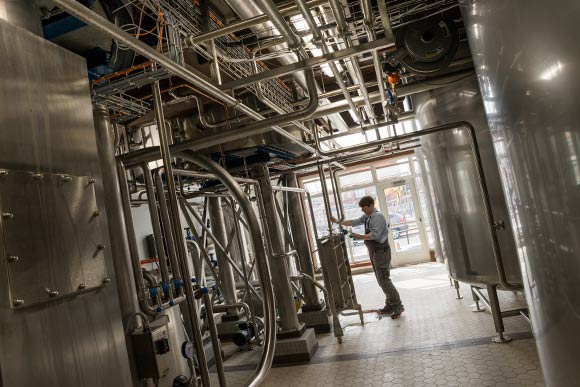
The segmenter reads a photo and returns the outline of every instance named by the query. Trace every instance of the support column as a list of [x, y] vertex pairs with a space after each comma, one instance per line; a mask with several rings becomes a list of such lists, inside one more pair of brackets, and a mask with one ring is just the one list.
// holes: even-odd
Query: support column
[[282, 332], [296, 332], [302, 330], [304, 324], [301, 324], [298, 319], [292, 292], [287, 265], [282, 235], [275, 205], [275, 199], [273, 194], [271, 182], [268, 174], [267, 167], [259, 168], [257, 172], [264, 213], [266, 232], [269, 237], [272, 252], [271, 256], [270, 265], [276, 299], [276, 303], [280, 320], [280, 327]]
[[[226, 257], [224, 252], [220, 249], [216, 247], [216, 258], [218, 263], [220, 279], [222, 286], [220, 290], [227, 304], [233, 304], [237, 302], [236, 297], [235, 279], [234, 277], [233, 270]], [[228, 246], [228, 238], [224, 218], [223, 210], [221, 204], [221, 198], [217, 197], [209, 197], [209, 214], [211, 225], [211, 229], [212, 233], [218, 242], [223, 246]], [[232, 309], [228, 309], [226, 315], [238, 320], [238, 311], [234, 308]]]
[[[313, 278], [315, 277], [314, 267], [311, 254], [310, 245], [304, 212], [304, 208], [302, 195], [298, 193], [289, 193], [288, 198], [289, 216], [291, 231], [295, 248], [298, 254], [301, 272]], [[317, 289], [311, 281], [303, 281], [303, 287], [306, 305], [303, 306], [303, 311], [316, 310], [321, 310], [321, 306]], [[286, 186], [294, 188], [299, 188], [295, 172], [285, 175]]]
[[318, 342], [313, 328], [306, 328], [305, 324], [299, 321], [292, 293], [286, 253], [282, 236], [281, 223], [278, 218], [273, 191], [267, 167], [263, 166], [257, 170], [255, 176], [258, 180], [262, 205], [263, 217], [265, 222], [264, 231], [270, 240], [270, 266], [280, 324], [274, 360], [275, 363], [305, 362], [310, 360], [318, 348]]

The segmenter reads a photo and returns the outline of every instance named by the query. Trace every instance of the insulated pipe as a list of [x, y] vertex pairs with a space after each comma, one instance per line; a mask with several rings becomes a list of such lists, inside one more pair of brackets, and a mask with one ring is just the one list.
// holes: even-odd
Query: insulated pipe
[[204, 155], [191, 151], [186, 151], [179, 154], [179, 157], [192, 162], [216, 175], [221, 182], [227, 187], [233, 197], [239, 204], [247, 220], [250, 233], [255, 251], [255, 257], [257, 264], [259, 277], [264, 299], [264, 349], [260, 358], [257, 368], [252, 377], [247, 385], [249, 387], [255, 387], [259, 386], [266, 376], [272, 364], [276, 342], [276, 309], [267, 255], [263, 243], [262, 234], [259, 223], [251, 203], [240, 186], [225, 169]]
[[[271, 119], [267, 119], [249, 107], [240, 103], [237, 99], [222, 91], [217, 87], [200, 76], [173, 61], [150, 46], [137, 39], [75, 0], [54, 0], [54, 3], [71, 15], [79, 19], [103, 32], [120, 43], [160, 65], [173, 74], [182, 78], [198, 88], [203, 92], [212, 96], [221, 101], [225, 104], [254, 119], [264, 122], [259, 130], [254, 127], [252, 133], [243, 133], [235, 139], [272, 130], [312, 152], [311, 148], [307, 147], [304, 143], [288, 133], [277, 125], [299, 119], [305, 118], [297, 114], [290, 120], [286, 121], [279, 116]], [[307, 83], [311, 101], [315, 98], [318, 105], [316, 86], [316, 81]]]
[[[272, 130], [272, 125], [279, 125], [300, 119], [304, 119], [311, 115], [318, 108], [318, 97], [315, 86], [316, 82], [312, 71], [306, 71], [306, 78], [311, 91], [309, 103], [304, 109], [271, 118], [271, 119], [253, 122], [242, 127], [238, 127], [216, 133], [211, 135], [174, 144], [169, 147], [171, 153], [176, 153], [188, 150], [198, 150], [247, 137], [253, 135], [258, 134]], [[161, 154], [158, 148], [148, 148], [144, 150], [133, 152], [122, 157], [126, 165], [130, 165], [145, 161], [151, 161], [159, 159]], [[315, 153], [315, 148], [307, 147], [311, 153]]]
[[[295, 0], [296, 5], [300, 10], [313, 35], [313, 42], [322, 50], [323, 54], [328, 54], [330, 50], [325, 42], [324, 37], [309, 8], [304, 0]], [[363, 122], [362, 118], [355, 105], [350, 94], [334, 61], [329, 61], [328, 65], [332, 72], [336, 81], [344, 96], [346, 101], [350, 107], [351, 110], [358, 120], [359, 122]]]
[[281, 330], [284, 332], [293, 332], [298, 331], [301, 325], [298, 319], [289, 278], [288, 267], [286, 260], [287, 253], [284, 249], [283, 238], [281, 234], [275, 203], [276, 199], [274, 196], [269, 174], [266, 166], [262, 165], [257, 171], [260, 190], [266, 225], [272, 251], [270, 256], [272, 278], [274, 282], [274, 289], [276, 297]]
[[[293, 193], [288, 195], [289, 199], [289, 217], [294, 246], [297, 251], [300, 264], [300, 271], [312, 277], [315, 275], [307, 228], [306, 227], [306, 218], [304, 212], [304, 204], [302, 198], [304, 190], [294, 191], [288, 191]], [[316, 306], [320, 311], [320, 304], [315, 285], [307, 282], [303, 284], [306, 307], [303, 307], [303, 312], [307, 310], [313, 310]], [[295, 173], [288, 173], [285, 177], [287, 187], [290, 188], [298, 189], [298, 181]], [[277, 189], [277, 187], [272, 188]]]
[[[233, 23], [216, 30], [187, 39], [193, 44], [197, 44], [245, 29], [253, 27], [259, 24], [265, 23], [270, 20], [268, 15], [264, 14]], [[278, 10], [282, 17], [295, 15], [300, 13], [297, 7], [291, 4], [287, 4], [280, 7]], [[310, 8], [312, 8], [326, 4], [328, 0], [312, 0], [307, 3]]]

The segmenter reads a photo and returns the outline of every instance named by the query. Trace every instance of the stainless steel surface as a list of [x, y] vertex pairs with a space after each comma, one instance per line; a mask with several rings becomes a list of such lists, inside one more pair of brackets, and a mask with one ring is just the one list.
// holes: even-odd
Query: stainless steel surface
[[546, 3], [538, 0], [506, 2], [491, 0], [487, 1], [463, 1], [461, 7], [495, 147], [498, 163], [501, 167], [503, 185], [522, 269], [531, 312], [531, 318], [546, 384], [551, 387], [579, 386], [577, 360], [580, 356], [580, 298], [580, 226], [578, 222], [579, 205], [578, 136], [580, 131], [577, 103], [580, 98], [580, 57], [578, 49], [578, 18], [580, 3], [573, 0], [560, 1], [546, 13]]
[[43, 36], [43, 31], [41, 21], [41, 16], [42, 18], [40, 7], [36, 0], [0, 0], [0, 19], [4, 19], [11, 24], [25, 29], [39, 36]]
[[263, 350], [256, 370], [247, 384], [248, 387], [257, 387], [263, 382], [272, 364], [276, 343], [276, 307], [267, 254], [265, 250], [260, 227], [255, 213], [251, 203], [241, 188], [226, 170], [205, 156], [189, 151], [180, 153], [180, 157], [195, 163], [210, 172], [215, 174], [218, 178], [228, 189], [234, 199], [238, 202], [247, 221], [257, 264], [258, 272], [264, 300], [264, 339]]
[[[471, 140], [467, 129], [459, 129], [430, 135], [421, 138], [422, 150], [428, 166], [429, 180], [434, 191], [434, 208], [437, 213], [437, 224], [445, 257], [448, 261], [450, 273], [456, 279], [465, 282], [487, 284], [499, 284], [499, 279], [494, 258], [492, 237], [487, 232], [486, 210], [481, 193], [474, 157], [470, 147]], [[417, 121], [422, 128], [437, 124], [468, 120], [475, 128], [480, 153], [495, 221], [509, 218], [507, 206], [503, 195], [498, 167], [478, 85], [474, 76], [452, 86], [431, 91], [413, 96]], [[511, 227], [496, 232], [499, 241], [507, 278], [510, 283], [523, 284]]]
[[205, 308], [205, 314], [207, 319], [208, 327], [210, 333], [214, 355], [216, 370], [218, 374], [218, 378], [220, 387], [226, 387], [227, 385], [226, 379], [223, 366], [223, 362], [221, 346], [214, 318], [213, 303], [212, 299], [209, 293], [205, 293], [203, 296], [203, 301]]
[[[289, 134], [277, 125], [293, 121], [308, 115], [311, 110], [305, 110], [303, 115], [298, 112], [294, 112], [267, 120], [261, 115], [247, 106], [241, 103], [235, 98], [221, 91], [214, 85], [198, 74], [178, 64], [141, 41], [125, 32], [121, 29], [74, 0], [55, 0], [56, 4], [72, 15], [93, 26], [129, 48], [161, 65], [168, 71], [182, 78], [206, 93], [214, 96], [225, 104], [255, 119], [264, 121], [259, 128], [254, 127], [255, 132], [247, 135], [260, 133], [273, 130], [289, 140], [302, 146], [307, 150], [310, 150], [302, 141]], [[316, 105], [318, 102], [316, 88], [311, 88], [309, 83], [308, 89], [311, 101], [316, 100]]]
[[[300, 271], [305, 274], [311, 277], [315, 277], [313, 259], [310, 247], [310, 240], [308, 235], [303, 198], [303, 193], [299, 192], [288, 192], [289, 221], [295, 246], [297, 251], [300, 264]], [[303, 287], [306, 306], [320, 305], [318, 293], [314, 284], [309, 281], [303, 281]], [[298, 181], [295, 173], [290, 173], [285, 176], [286, 185], [290, 188], [298, 188]]]
[[103, 186], [108, 187], [104, 192], [104, 201], [108, 224], [108, 229], [120, 306], [125, 328], [127, 323], [126, 318], [132, 314], [139, 311], [139, 302], [135, 290], [135, 283], [130, 262], [131, 258], [129, 249], [122, 203], [119, 193], [120, 189], [115, 160], [115, 134], [106, 108], [102, 105], [94, 105], [93, 110], [93, 115]]
[[[216, 257], [218, 264], [219, 273], [222, 286], [220, 290], [227, 304], [232, 304], [237, 302], [236, 297], [236, 291], [234, 275], [232, 267], [228, 261], [226, 251], [216, 248]], [[216, 240], [218, 242], [223, 246], [228, 246], [229, 242], [228, 234], [225, 227], [224, 214], [222, 207], [221, 198], [215, 197], [208, 198], [209, 204], [209, 216], [211, 224], [211, 233]], [[228, 314], [237, 314], [236, 309], [228, 310]]]
[[[94, 178], [89, 176], [76, 176], [7, 171], [0, 181], [0, 204], [2, 213], [11, 213], [11, 218], [5, 218], [0, 225], [3, 247], [0, 252], [6, 260], [10, 256], [19, 257], [7, 266], [9, 289], [13, 299], [23, 300], [19, 308], [46, 303], [54, 299], [73, 295], [78, 292], [101, 288], [104, 280], [109, 278], [105, 265], [104, 251], [108, 244], [108, 239], [101, 223], [100, 210], [96, 202]], [[54, 266], [60, 269], [54, 271]]]
[[288, 266], [284, 249], [283, 236], [275, 206], [275, 199], [273, 195], [272, 187], [267, 167], [263, 166], [256, 171], [260, 189], [260, 195], [263, 207], [266, 224], [266, 233], [268, 237], [271, 250], [270, 264], [277, 307], [280, 323], [281, 331], [285, 332], [298, 331], [302, 325], [298, 320], [289, 277]]
[[[213, 31], [204, 34], [189, 38], [189, 40], [192, 44], [196, 44], [213, 39], [248, 28], [250, 28], [262, 23], [269, 22], [269, 16], [263, 13], [262, 15], [245, 18], [237, 22], [232, 23]], [[279, 13], [283, 16], [291, 16], [300, 13], [296, 6], [290, 4], [290, 5], [283, 6], [278, 9]], [[312, 0], [307, 3], [310, 8], [326, 4], [328, 0]]]
[[[95, 177], [94, 188], [97, 208], [104, 209], [103, 193], [92, 115], [85, 60], [34, 35], [0, 20], [0, 51], [9, 55], [0, 55], [0, 115], [3, 127], [0, 145], [0, 169]], [[6, 264], [0, 265], [0, 348], [0, 373], [3, 386], [76, 386], [99, 387], [105, 385], [131, 385], [131, 380], [110, 248], [105, 248], [103, 252], [106, 271], [113, 281], [98, 291], [23, 310], [11, 310]], [[63, 269], [58, 260], [49, 259], [44, 253], [35, 259], [46, 261], [46, 269], [58, 276]], [[99, 216], [104, 245], [109, 246], [105, 210]], [[30, 236], [32, 226], [28, 224], [21, 234]], [[29, 239], [30, 246], [35, 242]]]

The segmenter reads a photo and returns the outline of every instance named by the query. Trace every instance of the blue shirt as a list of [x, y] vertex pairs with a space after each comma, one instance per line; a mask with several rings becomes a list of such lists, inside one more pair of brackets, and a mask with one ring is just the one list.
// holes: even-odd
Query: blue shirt
[[388, 225], [385, 216], [381, 213], [375, 208], [373, 212], [369, 215], [363, 214], [360, 218], [352, 219], [351, 221], [354, 226], [362, 225], [364, 224], [366, 228], [370, 230], [371, 239], [376, 241], [380, 243], [384, 243], [388, 238]]

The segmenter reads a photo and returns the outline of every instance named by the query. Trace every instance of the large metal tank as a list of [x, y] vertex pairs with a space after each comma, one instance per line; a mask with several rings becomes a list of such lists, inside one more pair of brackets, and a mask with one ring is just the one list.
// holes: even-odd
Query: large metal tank
[[499, 164], [502, 170], [503, 184], [524, 275], [533, 326], [545, 379], [548, 386], [580, 386], [580, 373], [578, 366], [580, 351], [580, 170], [579, 164], [580, 146], [580, 61], [578, 17], [580, 13], [580, 1], [567, 0], [551, 3], [539, 0], [469, 0], [462, 3], [461, 10], [465, 23]]
[[[492, 235], [489, 228], [474, 154], [472, 150], [470, 134], [468, 129], [459, 127], [455, 129], [422, 137], [422, 153], [426, 161], [430, 184], [434, 193], [434, 208], [443, 251], [452, 277], [460, 281], [476, 284], [499, 285], [500, 281], [494, 255]], [[430, 91], [415, 96], [413, 100], [416, 107], [416, 119], [422, 128], [462, 121], [469, 121], [476, 130], [476, 134], [484, 175], [491, 204], [494, 220], [498, 222], [503, 220], [506, 224], [505, 229], [500, 229], [496, 232], [507, 280], [511, 284], [522, 285], [522, 278], [513, 237], [513, 233], [508, 221], [509, 216], [502, 190], [498, 167], [478, 85], [475, 77], [471, 76], [448, 87]]]
[[131, 386], [131, 378], [115, 281], [107, 224], [85, 60], [25, 30], [0, 20], [0, 119], [2, 123], [0, 149], [0, 252], [0, 386], [44, 386], [51, 387], [74, 386]]

